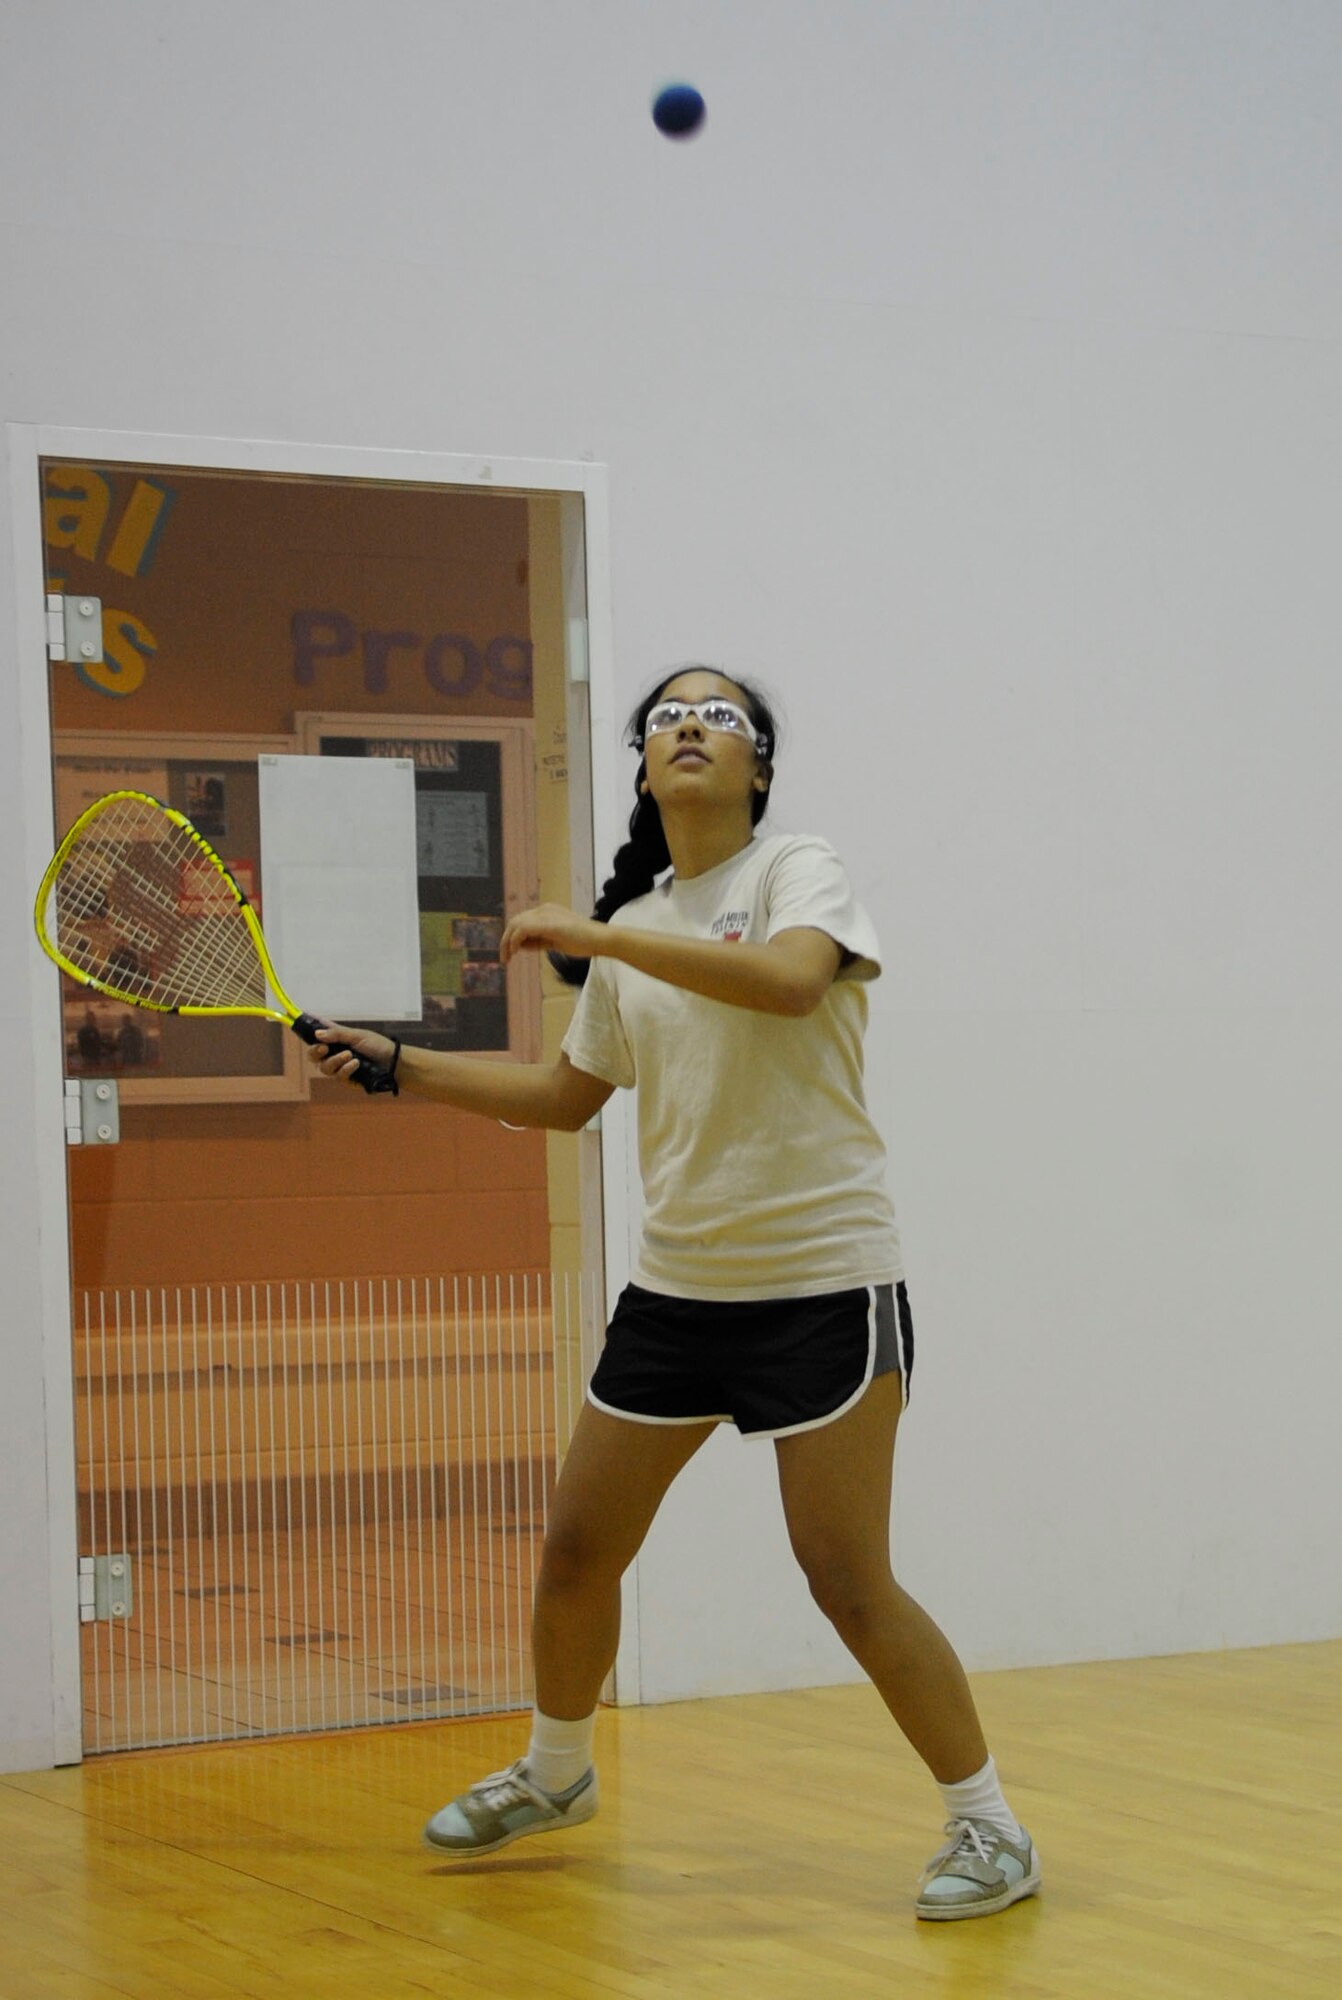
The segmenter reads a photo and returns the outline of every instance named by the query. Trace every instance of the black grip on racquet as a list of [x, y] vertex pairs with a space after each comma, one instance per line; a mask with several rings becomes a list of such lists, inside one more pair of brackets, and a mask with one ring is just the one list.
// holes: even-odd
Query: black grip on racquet
[[[390, 1093], [398, 1096], [399, 1088], [394, 1073], [394, 1067], [383, 1067], [357, 1055], [348, 1045], [337, 1042], [321, 1044], [330, 1053], [345, 1053], [356, 1054], [357, 1065], [352, 1080], [358, 1083], [367, 1094]], [[308, 1013], [301, 1013], [291, 1024], [293, 1030], [306, 1044], [318, 1046], [318, 1029], [326, 1025]]]

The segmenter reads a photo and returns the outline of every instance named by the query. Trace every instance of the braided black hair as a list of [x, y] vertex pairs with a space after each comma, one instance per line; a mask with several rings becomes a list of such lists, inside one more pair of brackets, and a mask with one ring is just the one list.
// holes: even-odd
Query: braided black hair
[[[657, 802], [641, 789], [646, 775], [646, 761], [641, 757], [635, 780], [636, 802], [629, 821], [629, 838], [615, 854], [612, 872], [603, 886], [592, 913], [596, 921], [607, 922], [618, 908], [653, 889], [657, 876], [672, 865]], [[761, 773], [772, 783], [774, 755], [778, 739], [778, 724], [769, 697], [754, 682], [723, 674], [744, 697], [744, 704], [762, 744], [759, 751]], [[721, 670], [691, 662], [664, 674], [640, 702], [626, 725], [625, 741], [642, 752], [647, 717], [671, 682], [693, 671], [717, 673]], [[591, 960], [551, 951], [547, 955], [558, 976], [570, 985], [581, 986], [586, 980]], [[752, 825], [757, 825], [768, 808], [768, 789], [752, 791], [751, 804]]]

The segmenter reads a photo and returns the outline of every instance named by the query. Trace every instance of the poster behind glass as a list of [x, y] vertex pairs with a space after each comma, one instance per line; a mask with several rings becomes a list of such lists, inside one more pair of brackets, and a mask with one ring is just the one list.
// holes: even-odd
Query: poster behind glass
[[319, 749], [323, 756], [410, 756], [415, 762], [418, 891], [423, 995], [421, 1024], [354, 1022], [404, 1036], [409, 1025], [415, 1045], [450, 1051], [506, 1052], [509, 1046], [506, 973], [498, 954], [506, 916], [503, 859], [502, 749], [498, 741], [432, 739], [418, 742], [322, 734]]
[[[266, 1022], [230, 1017], [199, 1019], [158, 1012], [114, 1001], [66, 975], [62, 979], [65, 1055], [68, 1075], [144, 1079], [281, 1078], [285, 1072], [283, 1029]], [[256, 760], [200, 754], [184, 757], [119, 755], [113, 740], [105, 757], [57, 754], [54, 767], [57, 824], [63, 834], [86, 807], [111, 790], [127, 789], [145, 792], [184, 812], [225, 861], [264, 921], [259, 867], [260, 839]]]

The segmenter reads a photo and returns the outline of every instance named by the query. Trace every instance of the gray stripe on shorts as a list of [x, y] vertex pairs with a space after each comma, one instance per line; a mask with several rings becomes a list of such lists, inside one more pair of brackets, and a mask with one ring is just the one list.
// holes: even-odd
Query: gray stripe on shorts
[[872, 1288], [875, 1300], [876, 1334], [873, 1379], [889, 1372], [898, 1372], [901, 1379], [901, 1403], [907, 1408], [909, 1391], [908, 1363], [899, 1325], [895, 1287], [889, 1284]]

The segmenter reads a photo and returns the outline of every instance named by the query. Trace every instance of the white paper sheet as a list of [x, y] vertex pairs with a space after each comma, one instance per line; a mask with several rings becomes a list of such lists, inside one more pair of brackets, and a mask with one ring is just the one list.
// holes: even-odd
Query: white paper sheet
[[278, 975], [295, 1004], [306, 1011], [342, 1020], [419, 1020], [421, 1000], [414, 767], [409, 759], [263, 755], [258, 761], [264, 932]]

